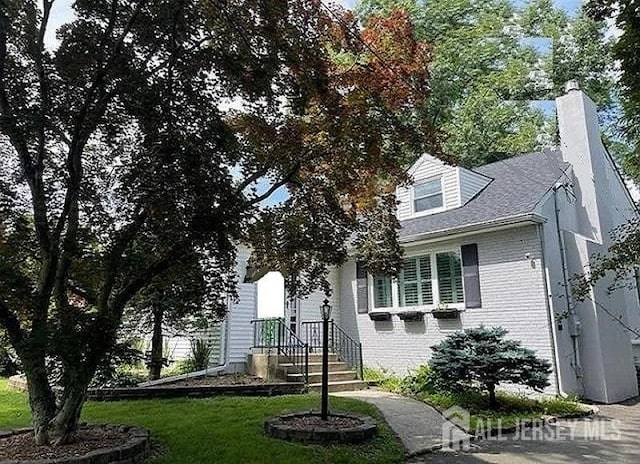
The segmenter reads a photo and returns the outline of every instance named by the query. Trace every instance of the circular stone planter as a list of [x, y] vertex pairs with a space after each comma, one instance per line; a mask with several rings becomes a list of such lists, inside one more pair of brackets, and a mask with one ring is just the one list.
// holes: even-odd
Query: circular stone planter
[[[83, 454], [78, 455], [74, 454], [62, 455], [58, 457], [52, 456], [34, 459], [4, 460], [0, 456], [0, 464], [141, 464], [151, 455], [151, 440], [149, 431], [141, 428], [115, 425], [87, 425], [80, 427], [109, 431], [117, 431], [123, 435], [123, 440], [120, 444], [87, 451]], [[14, 438], [22, 438], [19, 436], [33, 433], [33, 429], [20, 429], [0, 432], [0, 442]]]
[[377, 427], [375, 419], [369, 416], [351, 413], [334, 412], [329, 414], [329, 419], [325, 424], [319, 412], [301, 412], [283, 415], [267, 420], [264, 425], [265, 434], [271, 437], [305, 443], [318, 443], [322, 444], [339, 443], [358, 443], [371, 439], [377, 435]]

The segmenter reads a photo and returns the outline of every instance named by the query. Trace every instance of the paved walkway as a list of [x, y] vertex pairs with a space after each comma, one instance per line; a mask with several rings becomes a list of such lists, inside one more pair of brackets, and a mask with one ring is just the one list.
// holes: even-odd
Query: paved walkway
[[[392, 429], [398, 436], [406, 448], [408, 457], [430, 452], [441, 447], [442, 445], [444, 419], [439, 412], [432, 407], [422, 402], [391, 393], [374, 390], [333, 393], [334, 395], [354, 398], [368, 402], [376, 406], [381, 412]], [[467, 436], [462, 430], [455, 428], [451, 430], [451, 426], [446, 427], [449, 437], [454, 440], [462, 440]]]

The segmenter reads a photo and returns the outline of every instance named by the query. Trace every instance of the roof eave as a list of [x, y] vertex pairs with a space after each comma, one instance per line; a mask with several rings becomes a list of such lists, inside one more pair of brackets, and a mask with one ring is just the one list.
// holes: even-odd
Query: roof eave
[[539, 224], [547, 222], [546, 218], [536, 213], [527, 213], [518, 215], [502, 218], [480, 223], [469, 224], [453, 228], [434, 231], [417, 234], [400, 238], [400, 243], [408, 243], [438, 239], [438, 238], [455, 236], [477, 232], [484, 232], [496, 229], [518, 225], [526, 223], [532, 223]]

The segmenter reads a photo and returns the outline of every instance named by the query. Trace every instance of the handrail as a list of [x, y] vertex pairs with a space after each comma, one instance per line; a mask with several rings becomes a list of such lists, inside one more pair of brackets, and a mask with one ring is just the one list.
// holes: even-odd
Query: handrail
[[303, 375], [305, 384], [308, 384], [308, 356], [309, 350], [308, 345], [301, 340], [286, 324], [284, 318], [268, 318], [266, 319], [255, 319], [250, 321], [254, 328], [254, 340], [253, 347], [264, 349], [276, 349], [277, 354], [285, 356], [294, 366], [299, 373]]
[[[341, 361], [347, 363], [350, 367], [356, 371], [359, 378], [363, 380], [363, 367], [362, 344], [357, 342], [344, 331], [341, 327], [331, 320], [328, 327], [329, 331], [329, 349], [337, 354]], [[302, 324], [305, 333], [307, 346], [310, 351], [318, 352], [323, 348], [322, 336], [322, 327], [323, 321], [304, 321]]]

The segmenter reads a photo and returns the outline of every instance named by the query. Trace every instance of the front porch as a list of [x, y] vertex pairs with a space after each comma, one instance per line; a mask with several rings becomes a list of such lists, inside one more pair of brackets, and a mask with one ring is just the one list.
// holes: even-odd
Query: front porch
[[[252, 319], [253, 331], [253, 344], [248, 361], [249, 373], [268, 379], [275, 378], [290, 382], [303, 382], [312, 392], [321, 390], [322, 370], [322, 356], [323, 344], [322, 329], [323, 321], [307, 321], [301, 323], [299, 334], [293, 331], [283, 318]], [[365, 389], [367, 385], [363, 380], [362, 345], [351, 338], [335, 321], [331, 320], [328, 324], [328, 339], [329, 361], [328, 365], [329, 381], [329, 391], [333, 392]]]

